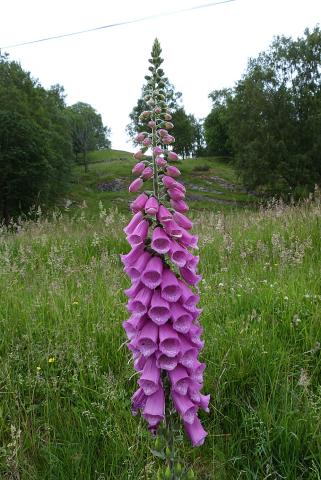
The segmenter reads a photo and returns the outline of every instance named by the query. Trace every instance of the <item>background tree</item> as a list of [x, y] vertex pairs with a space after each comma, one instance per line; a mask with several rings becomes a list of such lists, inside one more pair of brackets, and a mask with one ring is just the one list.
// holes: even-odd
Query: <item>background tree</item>
[[212, 110], [206, 118], [204, 122], [204, 134], [207, 146], [206, 150], [208, 155], [229, 156], [232, 154], [232, 147], [229, 135], [228, 101], [232, 98], [232, 89], [224, 89], [222, 90], [216, 90], [210, 93], [209, 96], [213, 102]]
[[306, 30], [303, 37], [295, 40], [283, 36], [275, 38], [268, 51], [262, 53], [255, 59], [250, 60], [245, 74], [232, 91], [215, 92], [211, 94], [214, 103], [212, 111], [205, 121], [205, 134], [209, 151], [216, 154], [224, 151], [224, 145], [231, 146], [235, 156], [235, 164], [247, 186], [268, 192], [279, 193], [283, 192], [298, 195], [304, 194], [312, 190], [315, 184], [321, 183], [321, 70], [320, 66], [321, 50], [321, 29], [317, 27], [312, 31]]
[[192, 153], [197, 157], [201, 157], [206, 155], [207, 154], [206, 149], [206, 144], [204, 134], [204, 121], [201, 119], [197, 119], [194, 115], [190, 114], [189, 116], [192, 124], [193, 126], [193, 134], [194, 140]]
[[103, 125], [102, 118], [93, 107], [86, 103], [79, 102], [69, 107], [69, 116], [72, 135], [73, 149], [77, 161], [77, 156], [81, 153], [84, 166], [86, 173], [88, 170], [88, 159], [87, 155], [89, 151], [101, 149], [106, 149], [111, 147], [111, 143], [109, 139], [110, 133], [110, 129]]
[[174, 128], [172, 132], [175, 137], [175, 148], [176, 152], [184, 158], [196, 154], [197, 150], [200, 153], [202, 144], [202, 128], [200, 123], [196, 119], [193, 115], [187, 115], [183, 107], [181, 107], [172, 113], [173, 118]]
[[0, 193], [0, 214], [7, 224], [11, 216], [25, 211], [36, 202], [50, 203], [56, 199], [68, 185], [72, 157], [71, 146], [71, 139], [66, 116], [62, 87], [57, 86], [47, 91], [15, 62], [9, 60], [7, 56], [0, 56]]

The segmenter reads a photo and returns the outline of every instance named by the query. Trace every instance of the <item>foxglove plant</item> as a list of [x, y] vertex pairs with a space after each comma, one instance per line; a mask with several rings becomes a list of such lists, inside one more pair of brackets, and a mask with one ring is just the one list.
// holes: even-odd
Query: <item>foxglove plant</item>
[[[198, 417], [199, 408], [209, 412], [209, 395], [201, 394], [205, 365], [197, 359], [204, 343], [201, 339], [202, 329], [198, 320], [201, 312], [197, 307], [199, 299], [197, 286], [202, 277], [196, 273], [199, 257], [193, 253], [199, 239], [191, 233], [192, 223], [184, 214], [190, 209], [185, 201], [185, 186], [176, 179], [181, 175], [179, 169], [169, 163], [178, 161], [178, 156], [171, 148], [176, 139], [168, 132], [173, 128], [172, 117], [166, 106], [164, 86], [160, 43], [156, 39], [153, 45], [149, 69], [152, 75], [144, 77], [149, 81], [145, 100], [150, 108], [140, 114], [140, 121], [147, 123], [146, 131], [137, 134], [136, 142], [142, 146], [133, 156], [138, 161], [131, 171], [137, 177], [129, 186], [129, 192], [138, 192], [148, 181], [152, 181], [152, 190], [145, 190], [130, 204], [134, 216], [124, 230], [132, 250], [127, 254], [121, 256], [125, 271], [133, 284], [125, 292], [129, 300], [127, 306], [130, 317], [123, 325], [129, 340], [128, 347], [132, 352], [135, 368], [139, 374], [138, 387], [132, 398], [132, 414], [141, 413], [151, 431], [155, 433], [160, 425], [165, 424], [166, 429], [171, 427], [171, 413], [174, 409], [182, 419], [186, 432], [194, 447], [202, 444], [207, 434], [203, 428]], [[170, 451], [166, 478], [180, 478], [180, 467], [173, 464], [173, 456]], [[144, 155], [151, 148], [151, 159]]]

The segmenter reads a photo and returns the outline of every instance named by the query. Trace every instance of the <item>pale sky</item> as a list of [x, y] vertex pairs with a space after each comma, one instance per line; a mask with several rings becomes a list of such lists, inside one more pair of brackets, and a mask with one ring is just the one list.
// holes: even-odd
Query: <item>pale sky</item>
[[[212, 90], [227, 87], [232, 87], [245, 71], [248, 59], [267, 49], [274, 36], [283, 34], [295, 37], [302, 35], [306, 27], [312, 28], [321, 21], [321, 0], [238, 0], [234, 2], [133, 24], [12, 49], [3, 49], [10, 53], [10, 58], [19, 61], [24, 69], [29, 71], [46, 88], [58, 83], [64, 86], [69, 105], [79, 101], [89, 103], [102, 115], [104, 123], [112, 129], [112, 148], [131, 150], [132, 146], [124, 130], [129, 121], [128, 115], [137, 101], [148, 67], [148, 60], [154, 37], [159, 38], [163, 51], [165, 73], [178, 91], [183, 92], [183, 101], [186, 111], [201, 119], [209, 113], [211, 105], [208, 95]], [[211, 0], [164, 0], [160, 1], [134, 0], [2, 0], [0, 11], [0, 47], [21, 42], [80, 30], [208, 3]]]

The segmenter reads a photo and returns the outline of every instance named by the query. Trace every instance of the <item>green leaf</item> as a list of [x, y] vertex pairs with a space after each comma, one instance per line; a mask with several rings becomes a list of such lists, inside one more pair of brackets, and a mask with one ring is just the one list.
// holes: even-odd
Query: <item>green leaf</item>
[[153, 449], [149, 448], [150, 451], [153, 455], [154, 456], [159, 458], [163, 460], [165, 460], [166, 457], [164, 453], [160, 451]]

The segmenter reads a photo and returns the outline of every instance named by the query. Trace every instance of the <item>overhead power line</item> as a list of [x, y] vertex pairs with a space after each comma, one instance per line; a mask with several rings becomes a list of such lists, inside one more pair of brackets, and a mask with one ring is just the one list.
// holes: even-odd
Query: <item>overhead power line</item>
[[0, 47], [0, 49], [9, 49], [18, 47], [28, 45], [49, 41], [72, 36], [79, 35], [92, 32], [109, 28], [112, 28], [135, 23], [146, 21], [165, 16], [168, 16], [185, 12], [206, 8], [228, 3], [234, 2], [237, 0], [222, 0], [220, 1], [212, 2], [196, 6], [173, 11], [165, 12], [148, 16], [142, 17], [135, 19], [111, 24], [97, 27], [80, 31], [57, 35], [25, 42]]

